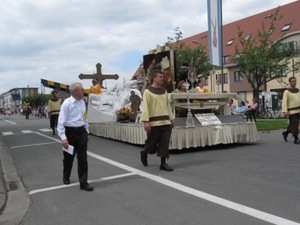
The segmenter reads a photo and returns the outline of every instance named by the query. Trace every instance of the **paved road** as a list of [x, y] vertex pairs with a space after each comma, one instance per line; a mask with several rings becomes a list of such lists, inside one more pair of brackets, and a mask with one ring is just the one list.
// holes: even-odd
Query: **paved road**
[[[168, 164], [174, 168], [175, 172], [165, 172], [158, 169], [160, 159], [155, 156], [149, 156], [149, 167], [143, 167], [138, 154], [143, 147], [92, 136], [89, 143], [89, 179], [94, 189], [93, 193], [79, 190], [76, 168], [76, 159], [71, 178], [71, 185], [62, 185], [62, 151], [58, 136], [52, 136], [48, 119], [37, 119], [32, 117], [28, 120], [21, 116], [15, 115], [11, 117], [0, 116], [0, 144], [1, 161], [5, 180], [13, 190], [7, 192], [8, 200], [2, 209], [0, 224], [44, 225], [63, 224], [118, 224], [138, 225], [145, 224], [149, 225], [218, 224], [227, 225], [280, 224], [300, 224], [300, 146], [293, 144], [291, 140], [287, 144], [283, 141], [280, 132], [262, 133], [257, 143], [245, 143], [230, 145], [223, 145], [179, 151], [172, 150]], [[2, 192], [0, 200], [4, 201]]]

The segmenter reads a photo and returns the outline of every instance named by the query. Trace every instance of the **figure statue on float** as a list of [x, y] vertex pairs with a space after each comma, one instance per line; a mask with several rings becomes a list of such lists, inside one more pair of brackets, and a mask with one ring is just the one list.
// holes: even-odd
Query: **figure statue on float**
[[[129, 99], [130, 99], [131, 91], [134, 91], [136, 95], [138, 95], [142, 99], [142, 95], [140, 91], [131, 87], [136, 86], [137, 81], [135, 80], [125, 80], [124, 78], [123, 82], [115, 84], [112, 88], [108, 89], [104, 89], [102, 94], [100, 95], [90, 94], [89, 97], [89, 106], [91, 106], [96, 110], [102, 113], [109, 115], [114, 116], [116, 111], [122, 108], [126, 107], [130, 108], [131, 103]], [[89, 108], [88, 111], [90, 110]]]

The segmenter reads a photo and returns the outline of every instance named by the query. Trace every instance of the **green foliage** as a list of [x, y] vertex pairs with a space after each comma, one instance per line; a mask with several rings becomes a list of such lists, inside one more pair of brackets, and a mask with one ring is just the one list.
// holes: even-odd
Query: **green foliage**
[[[257, 34], [252, 34], [249, 39], [245, 39], [244, 31], [238, 25], [238, 39], [239, 43], [235, 47], [235, 56], [233, 60], [237, 63], [240, 69], [240, 75], [246, 78], [253, 90], [254, 96], [257, 98], [259, 94], [259, 90], [270, 81], [276, 79], [280, 82], [284, 76], [285, 76], [293, 69], [289, 65], [294, 54], [294, 48], [284, 44], [279, 41], [272, 41], [271, 36], [275, 29], [275, 23], [279, 21], [282, 17], [279, 14], [280, 7], [278, 7], [275, 13], [267, 20], [261, 22], [261, 29], [257, 31]], [[299, 63], [295, 63], [294, 70], [299, 70]]]
[[275, 130], [286, 129], [287, 125], [288, 127], [287, 120], [288, 119], [273, 119], [271, 120], [257, 120], [256, 125], [258, 131], [268, 131]]
[[[163, 45], [167, 46], [171, 49], [175, 50], [176, 68], [177, 73], [180, 73], [182, 64], [186, 63], [190, 65], [191, 60], [193, 59], [193, 63], [196, 70], [197, 74], [200, 74], [205, 77], [208, 77], [212, 68], [211, 64], [209, 63], [208, 58], [206, 51], [206, 46], [200, 45], [200, 44], [196, 47], [198, 48], [191, 49], [191, 47], [186, 45], [185, 42], [181, 41], [183, 37], [182, 34], [178, 27], [175, 28], [174, 38], [168, 37], [167, 38], [168, 41]], [[179, 74], [176, 75], [178, 81], [179, 77]]]
[[35, 95], [30, 95], [26, 97], [24, 97], [22, 98], [22, 102], [29, 102], [31, 107], [36, 108], [39, 106], [44, 105], [47, 103], [50, 98], [51, 97], [46, 97], [45, 95], [41, 94], [33, 94]]

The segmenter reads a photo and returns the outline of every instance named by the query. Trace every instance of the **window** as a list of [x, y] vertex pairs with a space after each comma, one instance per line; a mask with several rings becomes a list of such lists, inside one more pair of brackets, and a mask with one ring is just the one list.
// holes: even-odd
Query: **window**
[[233, 41], [234, 43], [234, 39], [235, 38], [231, 39], [227, 42], [226, 46], [232, 45]]
[[280, 65], [277, 66], [273, 68], [271, 68], [271, 77], [286, 77], [287, 75], [287, 70], [286, 66]]
[[268, 15], [263, 18], [266, 19], [267, 19], [271, 17], [272, 15], [273, 14], [268, 14]]
[[243, 77], [240, 75], [240, 71], [234, 71], [234, 80], [235, 82], [239, 82], [243, 81]]
[[271, 35], [274, 29], [271, 28], [267, 33], [267, 35]]
[[207, 86], [208, 86], [208, 78], [204, 79], [204, 85]]
[[223, 84], [229, 83], [228, 82], [228, 74], [226, 73], [225, 75], [224, 73], [222, 77], [221, 74], [216, 75], [216, 80], [220, 80], [220, 84], [224, 83]]
[[223, 57], [223, 64], [229, 63], [230, 57], [230, 55], [227, 55]]
[[250, 39], [248, 38], [250, 38], [252, 34], [248, 34], [245, 38], [246, 41]]
[[224, 83], [228, 83], [228, 74], [226, 73], [227, 74], [223, 74], [223, 79]]
[[287, 23], [289, 24], [285, 24], [282, 29], [281, 31], [283, 32], [289, 30], [292, 24], [293, 23]]
[[297, 43], [292, 41], [290, 42], [283, 43], [279, 46], [278, 51], [280, 52], [284, 52], [286, 56], [292, 56], [290, 55], [294, 54], [295, 48], [296, 50], [296, 46], [295, 43]]
[[244, 103], [246, 99], [245, 98], [245, 92], [238, 92], [239, 98], [240, 101], [244, 101]]

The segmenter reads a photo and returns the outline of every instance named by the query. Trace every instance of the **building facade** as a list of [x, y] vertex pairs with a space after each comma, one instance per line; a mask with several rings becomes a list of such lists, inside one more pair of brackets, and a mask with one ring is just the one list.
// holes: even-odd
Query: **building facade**
[[[222, 42], [223, 46], [223, 76], [221, 79], [221, 69], [213, 70], [207, 81], [207, 85], [213, 92], [217, 92], [218, 88], [225, 92], [234, 92], [239, 94], [241, 100], [251, 100], [253, 96], [253, 91], [247, 80], [239, 75], [239, 66], [231, 62], [230, 58], [234, 56], [235, 52], [235, 47], [238, 42], [238, 26], [242, 29], [246, 40], [246, 38], [256, 34], [257, 30], [261, 30], [261, 26], [262, 22], [267, 23], [272, 14], [276, 12], [277, 8], [271, 9], [243, 19], [224, 25], [223, 26], [223, 38]], [[300, 54], [299, 50], [300, 42], [300, 18], [299, 16], [300, 0], [281, 6], [280, 7], [279, 15], [282, 15], [282, 19], [275, 22], [275, 30], [269, 35], [273, 41], [279, 41], [293, 47], [297, 52], [291, 60], [290, 65], [293, 69], [294, 62], [299, 61]], [[282, 79], [282, 83], [276, 80], [269, 81], [264, 87], [261, 87], [261, 91], [270, 92], [274, 91], [278, 92], [279, 98], [280, 99], [284, 90], [287, 86], [289, 77], [293, 76], [300, 79], [300, 72], [292, 69], [290, 73], [286, 74]], [[194, 49], [199, 44], [204, 46], [208, 46], [208, 31], [206, 31], [182, 40], [187, 45]], [[222, 87], [216, 85], [218, 78], [223, 81]]]
[[[238, 43], [239, 39], [238, 34], [238, 27], [240, 27], [246, 39], [252, 35], [256, 35], [258, 30], [261, 30], [262, 26], [262, 22], [267, 25], [270, 20], [271, 15], [276, 12], [277, 8], [271, 9], [243, 19], [222, 26], [223, 36], [222, 44], [223, 46], [223, 69], [214, 69], [205, 82], [207, 87], [214, 93], [219, 92], [238, 93], [240, 100], [249, 100], [250, 102], [253, 97], [253, 90], [246, 78], [239, 75], [240, 71], [239, 66], [231, 61], [231, 59], [235, 54], [235, 47]], [[279, 41], [293, 47], [297, 52], [291, 60], [290, 65], [293, 68], [294, 63], [300, 60], [300, 16], [299, 18], [300, 0], [279, 7], [280, 8], [279, 15], [283, 17], [281, 20], [275, 22], [275, 28], [273, 32], [269, 34], [273, 42], [274, 41]], [[283, 92], [287, 86], [289, 77], [293, 76], [300, 79], [300, 72], [292, 70], [292, 72], [286, 74], [282, 77], [281, 82], [274, 80], [269, 82], [260, 89], [261, 92], [277, 92], [280, 100], [282, 97]], [[208, 45], [208, 31], [206, 31], [180, 40], [192, 49], [198, 47], [197, 45], [207, 46], [206, 47], [207, 54], [209, 58]], [[136, 77], [138, 71], [135, 74]]]
[[15, 110], [17, 110], [22, 108], [22, 98], [31, 95], [38, 94], [38, 88], [34, 87], [29, 87], [25, 88], [14, 88], [0, 95], [0, 108]]

